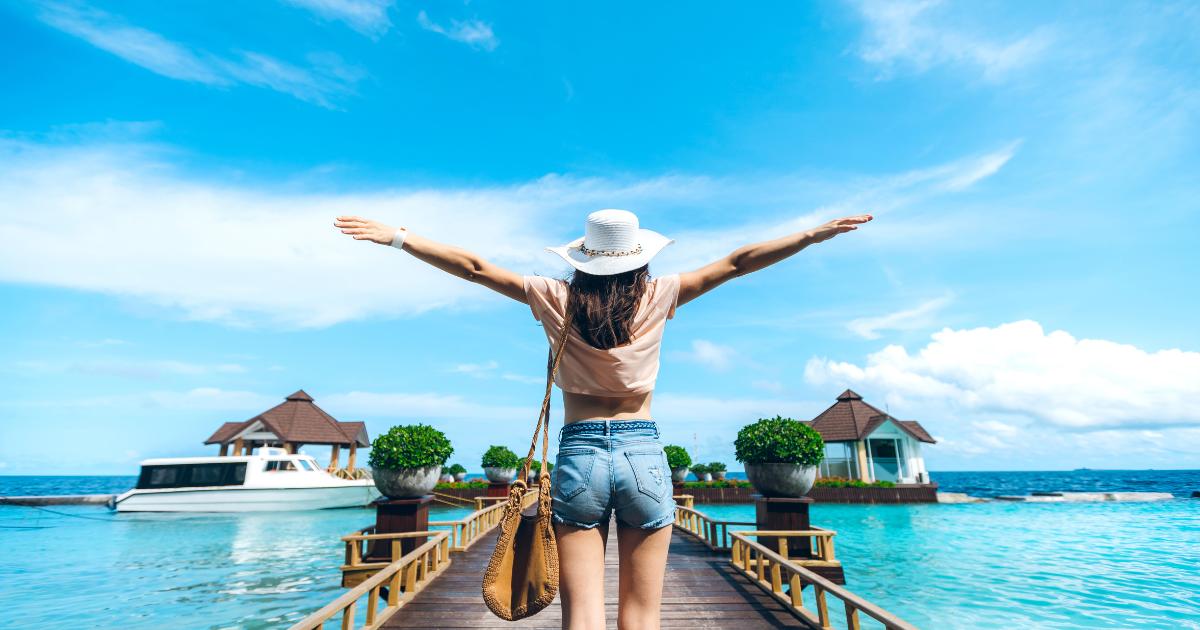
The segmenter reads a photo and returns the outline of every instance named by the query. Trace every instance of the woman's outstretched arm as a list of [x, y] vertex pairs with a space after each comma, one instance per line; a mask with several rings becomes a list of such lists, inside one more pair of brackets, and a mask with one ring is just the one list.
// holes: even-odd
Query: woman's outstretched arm
[[[403, 242], [402, 249], [417, 258], [443, 271], [486, 287], [522, 303], [527, 303], [522, 276], [486, 261], [480, 256], [464, 249], [444, 244], [407, 232]], [[365, 240], [385, 245], [392, 244], [397, 229], [379, 222], [355, 216], [338, 216], [334, 225], [356, 240]]]
[[822, 242], [842, 233], [855, 230], [858, 225], [872, 220], [872, 215], [860, 215], [834, 220], [813, 229], [772, 240], [744, 246], [721, 259], [694, 271], [680, 274], [680, 285], [678, 305], [684, 304], [715, 288], [728, 280], [760, 270], [794, 255], [810, 245]]

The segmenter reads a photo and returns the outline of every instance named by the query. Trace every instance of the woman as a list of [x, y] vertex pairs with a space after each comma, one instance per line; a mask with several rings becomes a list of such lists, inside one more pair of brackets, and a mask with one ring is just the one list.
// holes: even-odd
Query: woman
[[868, 215], [837, 219], [815, 229], [740, 248], [729, 255], [695, 271], [650, 279], [646, 265], [672, 240], [640, 227], [636, 216], [625, 210], [601, 210], [587, 216], [584, 236], [562, 247], [548, 248], [576, 269], [570, 283], [538, 276], [522, 276], [489, 263], [473, 253], [356, 216], [339, 216], [334, 225], [355, 239], [393, 245], [438, 268], [529, 305], [552, 344], [570, 312], [570, 330], [556, 382], [563, 391], [565, 425], [560, 435], [553, 488], [554, 521], [558, 540], [563, 627], [574, 629], [604, 628], [604, 551], [610, 517], [615, 513], [620, 567], [618, 627], [631, 629], [658, 628], [662, 588], [674, 510], [669, 471], [651, 411], [651, 399], [658, 368], [660, 343], [666, 322], [679, 307], [735, 277], [757, 271], [873, 219]]

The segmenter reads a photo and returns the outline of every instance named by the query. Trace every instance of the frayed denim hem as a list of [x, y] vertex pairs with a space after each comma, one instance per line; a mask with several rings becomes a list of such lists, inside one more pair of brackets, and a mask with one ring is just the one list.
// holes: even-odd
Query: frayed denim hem
[[632, 525], [618, 519], [618, 524], [628, 527], [645, 530], [657, 530], [674, 524], [675, 520], [674, 510], [672, 510], [672, 514], [643, 525]]
[[552, 521], [557, 524], [561, 524], [584, 529], [593, 529], [599, 527], [600, 523], [599, 522], [588, 524], [563, 518], [556, 514], [552, 514]]

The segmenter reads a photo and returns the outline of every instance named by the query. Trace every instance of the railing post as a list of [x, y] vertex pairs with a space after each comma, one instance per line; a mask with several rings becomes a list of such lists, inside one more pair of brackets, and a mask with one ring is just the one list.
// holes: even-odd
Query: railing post
[[342, 623], [342, 630], [353, 630], [356, 613], [356, 609], [357, 601], [355, 601], [350, 603], [348, 607], [343, 610]]
[[799, 609], [803, 609], [803, 597], [802, 592], [803, 586], [800, 580], [800, 576], [796, 573], [792, 573], [789, 579], [789, 593], [791, 597], [792, 607]]
[[847, 627], [848, 630], [860, 630], [858, 611], [854, 606], [846, 602], [845, 608]]
[[818, 584], [813, 584], [815, 598], [816, 598], [818, 617], [822, 628], [830, 628], [830, 622], [825, 594], [825, 590]]

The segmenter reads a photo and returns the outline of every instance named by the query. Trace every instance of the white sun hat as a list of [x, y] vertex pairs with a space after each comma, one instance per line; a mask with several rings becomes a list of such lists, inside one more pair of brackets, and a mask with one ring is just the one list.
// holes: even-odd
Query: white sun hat
[[637, 216], [630, 211], [618, 209], [605, 209], [590, 213], [587, 217], [584, 236], [561, 246], [545, 248], [558, 255], [577, 270], [594, 275], [612, 275], [634, 270], [646, 264], [665, 247], [674, 241], [654, 231], [640, 228]]

